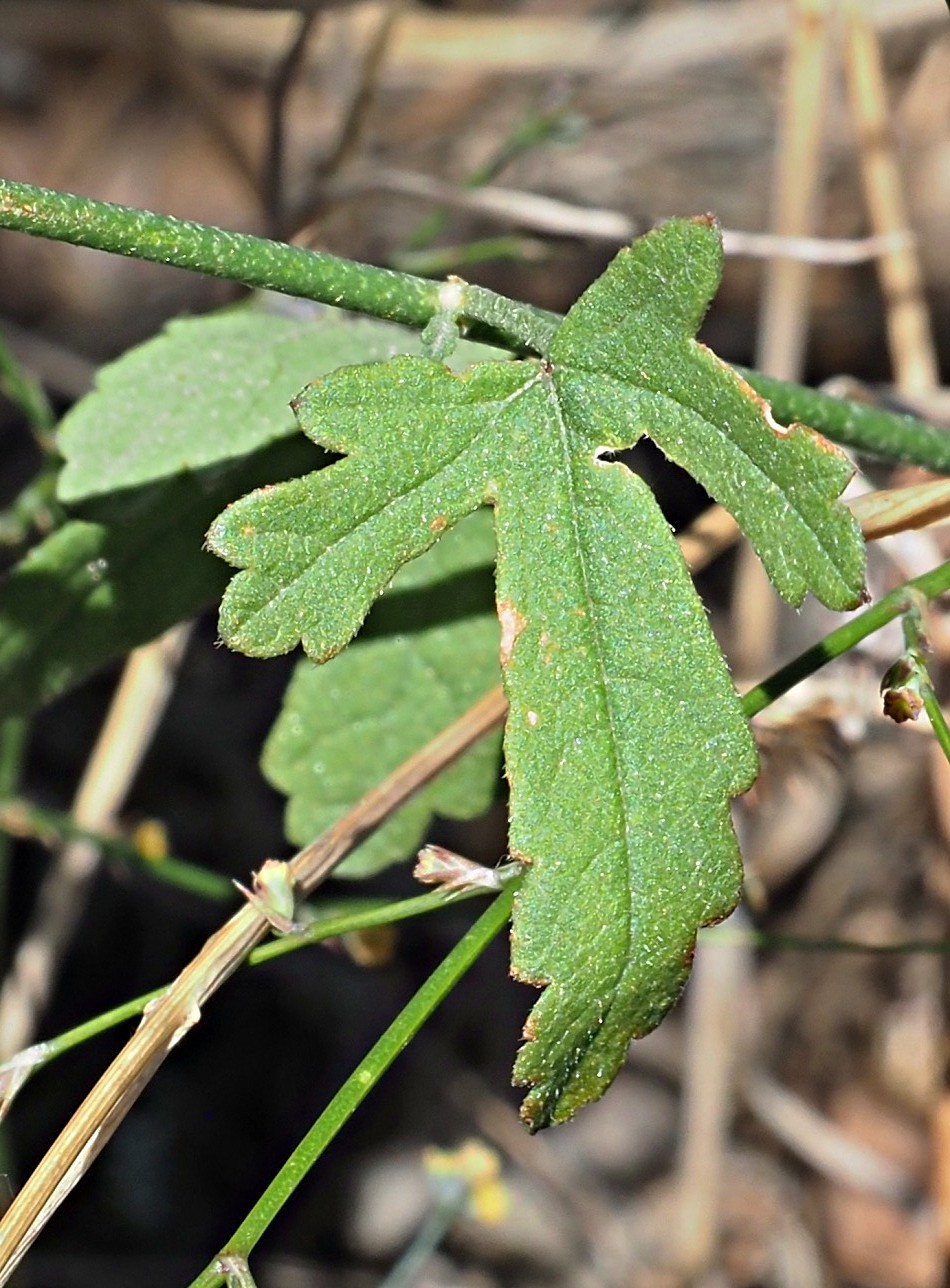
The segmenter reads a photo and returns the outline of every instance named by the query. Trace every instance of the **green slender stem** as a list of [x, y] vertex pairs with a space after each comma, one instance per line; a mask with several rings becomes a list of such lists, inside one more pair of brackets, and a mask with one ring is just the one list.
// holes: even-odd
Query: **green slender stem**
[[893, 714], [888, 708], [889, 700], [895, 701], [904, 718], [916, 718], [921, 704], [930, 722], [934, 735], [946, 758], [950, 761], [950, 728], [934, 690], [926, 657], [930, 647], [924, 629], [924, 599], [918, 594], [913, 594], [903, 618], [904, 654], [888, 672], [882, 683], [886, 712]]
[[11, 547], [22, 545], [30, 539], [33, 532], [45, 537], [63, 522], [64, 512], [56, 497], [56, 481], [59, 471], [59, 462], [53, 455], [46, 455], [40, 469], [23, 490], [15, 497], [6, 510], [0, 512], [0, 545]]
[[[747, 717], [755, 716], [799, 682], [845, 652], [906, 611], [915, 591], [927, 598], [933, 598], [950, 589], [950, 566], [948, 562], [897, 588], [877, 604], [856, 616], [744, 695], [742, 707]], [[363, 909], [354, 916], [316, 923], [301, 935], [274, 940], [256, 949], [248, 959], [254, 964], [276, 957], [327, 937], [333, 937], [427, 912], [445, 903], [444, 896], [435, 892], [398, 903]], [[164, 991], [160, 989], [92, 1020], [51, 1041], [49, 1059], [94, 1035], [140, 1012], [148, 1000]], [[919, 951], [942, 951], [942, 947], [923, 944]], [[855, 945], [855, 951], [878, 951], [865, 945]], [[830, 948], [843, 941], [827, 941]], [[815, 941], [817, 947], [822, 947], [825, 941]], [[895, 951], [899, 949], [883, 948], [879, 951]], [[794, 944], [805, 948], [806, 941]]]
[[856, 616], [744, 695], [742, 701], [744, 713], [750, 718], [760, 712], [795, 685], [831, 660], [840, 656], [907, 610], [915, 591], [930, 599], [950, 590], [950, 561], [897, 588], [871, 607]]
[[449, 1189], [430, 1213], [408, 1246], [377, 1288], [413, 1288], [431, 1258], [465, 1208], [469, 1195], [468, 1187], [460, 1179]]
[[0, 392], [20, 410], [44, 456], [38, 473], [0, 515], [0, 545], [18, 545], [25, 541], [33, 528], [45, 534], [50, 531], [59, 517], [60, 509], [55, 499], [55, 482], [59, 464], [52, 432], [55, 424], [55, 415], [43, 388], [21, 365], [0, 332]]
[[[506, 924], [510, 915], [513, 890], [510, 885], [495, 900], [450, 952], [373, 1047], [332, 1099], [234, 1234], [223, 1251], [247, 1258], [275, 1217], [317, 1160], [364, 1099], [438, 1006]], [[223, 1281], [213, 1262], [193, 1282], [190, 1288], [209, 1288]]]
[[[505, 166], [522, 154], [557, 136], [563, 129], [567, 114], [561, 107], [551, 111], [533, 111], [515, 124], [514, 128], [489, 159], [474, 169], [463, 181], [463, 187], [474, 190], [491, 182]], [[427, 250], [448, 223], [449, 215], [445, 209], [434, 209], [425, 216], [407, 241], [407, 254]], [[461, 261], [454, 260], [455, 266]]]
[[[364, 899], [341, 901], [328, 908], [318, 904], [314, 921], [301, 933], [273, 939], [255, 948], [248, 956], [247, 965], [256, 966], [326, 940], [339, 938], [384, 925], [392, 924], [444, 908], [447, 903], [472, 898], [486, 892], [478, 888], [448, 896], [438, 890], [396, 902]], [[34, 1072], [78, 1045], [141, 1014], [147, 1005], [166, 991], [165, 985], [119, 1005], [37, 1045], [32, 1066]]]
[[15, 358], [4, 337], [0, 333], [0, 391], [21, 411], [41, 445], [47, 450], [51, 447], [50, 433], [55, 424], [55, 416], [42, 386], [32, 378]]
[[153, 859], [146, 857], [131, 840], [78, 826], [69, 814], [36, 806], [23, 798], [13, 797], [8, 798], [0, 785], [0, 835], [32, 838], [48, 846], [68, 840], [84, 840], [93, 842], [107, 857], [116, 859], [158, 880], [218, 902], [235, 899], [235, 889], [229, 878], [181, 859], [169, 856]]
[[[270, 941], [254, 950], [249, 956], [247, 965], [255, 966], [322, 941], [433, 912], [448, 902], [444, 896], [432, 893], [391, 904], [381, 904], [348, 914], [343, 913], [315, 924], [303, 934]], [[912, 940], [886, 944], [874, 944], [838, 938], [818, 938], [758, 930], [734, 930], [727, 926], [700, 931], [700, 938], [714, 937], [717, 942], [740, 943], [763, 949], [809, 952], [841, 952], [880, 955], [906, 955], [915, 953], [933, 955], [950, 953], [950, 939]], [[142, 1014], [146, 1006], [165, 992], [164, 986], [123, 1003], [34, 1047], [33, 1073], [44, 1067], [73, 1048]], [[461, 897], [470, 898], [482, 892], [472, 891]]]
[[768, 399], [778, 420], [786, 424], [798, 421], [810, 426], [840, 444], [880, 458], [917, 464], [939, 473], [950, 473], [950, 432], [907, 415], [896, 414], [865, 403], [834, 397], [816, 390], [782, 381], [737, 365], [737, 370], [759, 394]]
[[[445, 309], [440, 300], [440, 283], [248, 235], [0, 178], [0, 227], [182, 268], [333, 305], [420, 328]], [[939, 472], [950, 472], [950, 433], [926, 423], [768, 377], [739, 367], [753, 388], [771, 401], [776, 416], [783, 421], [801, 420], [838, 442], [873, 455], [916, 463]], [[480, 287], [468, 285], [462, 289], [462, 306], [456, 315], [470, 326], [472, 336], [520, 352], [546, 353], [560, 316], [507, 299]]]
[[394, 269], [432, 276], [441, 276], [492, 260], [500, 260], [522, 262], [538, 258], [545, 253], [545, 246], [539, 240], [511, 234], [456, 244], [440, 246], [432, 249], [410, 250], [395, 253], [390, 261]]
[[[424, 327], [440, 309], [439, 283], [246, 234], [0, 178], [0, 227], [193, 271], [336, 306], [415, 327]], [[511, 349], [543, 352], [557, 324], [557, 316], [509, 300], [483, 288], [468, 285], [464, 291], [463, 317], [473, 323], [472, 334]]]
[[256, 1283], [246, 1263], [239, 1257], [227, 1257], [220, 1260], [219, 1267], [220, 1272], [226, 1281], [227, 1288], [257, 1288]]
[[921, 695], [924, 705], [924, 709], [929, 719], [936, 739], [947, 760], [950, 761], [950, 728], [940, 703], [933, 688], [928, 676], [921, 686]]
[[[17, 716], [0, 719], [0, 799], [18, 789], [28, 730], [26, 719]], [[3, 836], [0, 840], [0, 845], [5, 849], [7, 837]]]

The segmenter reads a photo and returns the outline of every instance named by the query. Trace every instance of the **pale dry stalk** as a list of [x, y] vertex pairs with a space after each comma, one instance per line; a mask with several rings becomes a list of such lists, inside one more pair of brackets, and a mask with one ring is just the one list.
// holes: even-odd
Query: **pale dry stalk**
[[[54, 1211], [82, 1176], [177, 1041], [200, 1019], [200, 1008], [270, 930], [268, 919], [248, 903], [208, 940], [200, 952], [144, 1016], [141, 1025], [86, 1098], [0, 1220], [0, 1285], [5, 1283]], [[414, 793], [505, 717], [508, 705], [499, 685], [362, 799], [329, 830], [297, 854], [289, 863], [295, 891], [306, 897], [359, 842]], [[720, 507], [714, 507], [678, 538], [694, 573], [734, 542], [738, 531], [734, 522]]]
[[[165, 993], [149, 1007], [134, 1035], [101, 1077], [13, 1201], [0, 1223], [0, 1285], [5, 1284], [53, 1212], [83, 1175], [173, 1047], [200, 1019], [202, 1006], [243, 961], [249, 951], [266, 936], [272, 926], [265, 915], [248, 902], [213, 935]], [[374, 827], [505, 716], [506, 702], [499, 686], [367, 794], [330, 829], [290, 860], [289, 869], [296, 892], [306, 897]]]
[[925, 393], [939, 384], [939, 372], [917, 250], [913, 239], [907, 236], [909, 221], [901, 173], [890, 122], [886, 86], [877, 34], [865, 15], [862, 0], [841, 0], [844, 20], [844, 50], [851, 115], [857, 133], [862, 181], [873, 234], [882, 235], [904, 234], [905, 240], [878, 258], [878, 269], [885, 302], [887, 331], [895, 382], [900, 389], [912, 393]]
[[[78, 826], [94, 832], [111, 832], [166, 706], [189, 633], [188, 626], [180, 626], [130, 655], [76, 792], [71, 815]], [[77, 840], [65, 843], [56, 853], [41, 885], [34, 912], [0, 991], [0, 1063], [31, 1042], [58, 975], [60, 963], [84, 908], [91, 881], [100, 863], [100, 850], [93, 842]]]

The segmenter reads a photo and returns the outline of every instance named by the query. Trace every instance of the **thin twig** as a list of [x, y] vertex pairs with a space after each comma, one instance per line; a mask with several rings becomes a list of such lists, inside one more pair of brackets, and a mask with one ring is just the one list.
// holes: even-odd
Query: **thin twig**
[[174, 7], [154, 0], [134, 0], [133, 12], [143, 31], [143, 49], [167, 79], [195, 109], [201, 122], [215, 140], [258, 204], [263, 204], [265, 197], [257, 170], [240, 134], [234, 127], [229, 108], [207, 65], [199, 62], [185, 41], [180, 39]]
[[762, 1071], [747, 1072], [740, 1084], [743, 1098], [755, 1116], [795, 1155], [835, 1182], [861, 1192], [873, 1194], [892, 1204], [910, 1205], [922, 1198], [919, 1188], [905, 1171], [866, 1146], [848, 1136], [833, 1122]]
[[[845, 35], [845, 60], [852, 117], [859, 135], [861, 174], [873, 231], [880, 235], [904, 233], [910, 225], [889, 117], [885, 81], [878, 39], [864, 12], [863, 0], [843, 0]], [[923, 392], [939, 384], [939, 371], [916, 248], [912, 241], [878, 259], [878, 270], [885, 299], [888, 336], [896, 383], [903, 389]]]
[[[101, 1077], [14, 1200], [0, 1223], [0, 1285], [5, 1284], [47, 1221], [88, 1168], [173, 1047], [200, 1019], [202, 1006], [270, 930], [268, 918], [249, 902], [214, 934], [166, 992], [147, 1011], [138, 1030]], [[289, 871], [296, 891], [304, 897], [326, 878], [339, 861], [394, 810], [503, 718], [507, 704], [498, 687], [363, 797], [344, 817], [290, 860]]]
[[[775, 236], [797, 238], [813, 232], [821, 189], [821, 161], [826, 94], [830, 65], [827, 0], [795, 0], [786, 57], [785, 82], [774, 169], [771, 223]], [[810, 262], [774, 257], [765, 265], [755, 365], [769, 375], [788, 380], [800, 380], [808, 332], [812, 270]], [[732, 598], [732, 617], [735, 667], [740, 674], [761, 674], [774, 656], [778, 626], [779, 601], [760, 562], [747, 541], [741, 546]]]
[[749, 943], [734, 939], [728, 945], [711, 937], [699, 941], [686, 1000], [686, 1045], [684, 1054], [680, 1141], [678, 1215], [673, 1252], [677, 1270], [690, 1282], [710, 1268], [719, 1243], [723, 1184], [735, 1093], [735, 1072], [740, 1065], [747, 1008], [745, 1003], [752, 972], [752, 949]]
[[71, 813], [37, 807], [30, 801], [15, 795], [15, 788], [4, 789], [0, 780], [0, 834], [11, 838], [32, 839], [50, 848], [72, 841], [85, 841], [97, 847], [103, 855], [151, 878], [216, 901], [234, 899], [234, 885], [226, 876], [166, 853], [156, 856], [146, 853], [133, 836], [79, 826]]
[[[54, 1210], [87, 1169], [174, 1044], [200, 1017], [200, 1008], [271, 928], [265, 917], [248, 904], [219, 930], [143, 1019], [142, 1026], [97, 1083], [21, 1191], [0, 1223], [0, 1286], [7, 1279]], [[304, 897], [329, 874], [333, 867], [392, 811], [481, 736], [503, 720], [508, 709], [502, 688], [498, 685], [474, 707], [358, 802], [340, 821], [291, 860], [290, 869], [297, 892]], [[697, 565], [712, 557], [718, 547], [707, 534], [696, 546]], [[718, 527], [728, 543], [732, 535], [727, 524]]]
[[373, 31], [364, 54], [357, 87], [339, 127], [336, 143], [330, 154], [322, 160], [321, 172], [324, 177], [333, 176], [355, 149], [366, 125], [369, 111], [378, 91], [382, 69], [390, 47], [396, 24], [406, 8], [405, 0], [389, 0]]
[[[376, 166], [352, 171], [331, 186], [331, 194], [345, 199], [376, 191], [392, 193], [477, 214], [551, 236], [579, 237], [621, 245], [646, 231], [646, 225], [617, 210], [585, 206], [533, 192], [490, 184], [473, 189], [410, 170]], [[766, 233], [724, 228], [722, 232], [724, 254], [728, 256], [786, 260], [815, 265], [850, 266], [868, 262], [914, 243], [912, 234], [905, 229], [861, 238], [828, 238], [771, 232]]]
[[[173, 1046], [200, 1018], [202, 1005], [239, 966], [253, 946], [266, 936], [271, 926], [265, 915], [248, 903], [214, 935], [145, 1016], [138, 1031], [100, 1079], [22, 1189], [0, 1223], [0, 1287], [7, 1280], [49, 1218], [90, 1165]], [[307, 896], [357, 844], [399, 806], [477, 740], [505, 719], [508, 704], [499, 685], [365, 796], [332, 827], [290, 860], [289, 872], [298, 895]], [[756, 689], [749, 711], [761, 709], [768, 701]], [[707, 541], [694, 566], [694, 571], [715, 548]], [[937, 574], [923, 578], [922, 592], [930, 593]], [[860, 621], [848, 625], [856, 637], [862, 626]], [[809, 655], [812, 668], [820, 664]]]
[[318, 0], [311, 0], [309, 6], [299, 14], [297, 30], [292, 41], [282, 56], [267, 90], [268, 140], [264, 171], [263, 189], [268, 221], [268, 235], [279, 239], [283, 234], [283, 215], [285, 203], [285, 119], [287, 101], [303, 62], [314, 25], [318, 15]]
[[357, 88], [350, 100], [338, 126], [336, 140], [329, 152], [318, 165], [314, 192], [302, 202], [293, 219], [294, 228], [300, 230], [299, 237], [305, 240], [324, 205], [330, 192], [329, 180], [336, 174], [356, 149], [365, 129], [370, 110], [378, 92], [381, 74], [397, 22], [406, 9], [405, 0], [389, 0], [369, 40], [362, 62]]
[[[170, 694], [173, 677], [188, 637], [188, 627], [178, 626], [157, 641], [135, 651], [129, 659], [77, 791], [72, 812], [76, 824], [84, 829], [107, 830], [112, 825], [146, 752]], [[97, 845], [87, 840], [72, 840], [61, 848], [43, 879], [31, 921], [14, 955], [12, 965], [0, 991], [0, 1059], [5, 1059], [30, 1043], [57, 977], [59, 966], [84, 907], [86, 897], [102, 853]]]
[[[787, 57], [782, 115], [778, 136], [772, 207], [772, 229], [777, 236], [798, 238], [812, 233], [821, 190], [821, 158], [826, 111], [825, 104], [830, 65], [830, 48], [827, 0], [796, 0]], [[778, 378], [797, 380], [801, 373], [807, 334], [811, 277], [808, 263], [784, 258], [771, 261], [766, 267], [756, 360], [757, 367]]]
[[330, 190], [334, 196], [353, 197], [372, 191], [390, 192], [443, 206], [476, 212], [481, 215], [550, 235], [587, 237], [620, 245], [631, 240], [642, 228], [626, 215], [617, 211], [585, 207], [539, 194], [492, 185], [469, 189], [427, 175], [400, 169], [375, 166], [350, 173], [333, 184]]
[[914, 244], [914, 236], [906, 230], [857, 238], [831, 238], [748, 232], [734, 229], [722, 229], [724, 251], [727, 256], [795, 260], [813, 265], [850, 266], [870, 262], [890, 253]]

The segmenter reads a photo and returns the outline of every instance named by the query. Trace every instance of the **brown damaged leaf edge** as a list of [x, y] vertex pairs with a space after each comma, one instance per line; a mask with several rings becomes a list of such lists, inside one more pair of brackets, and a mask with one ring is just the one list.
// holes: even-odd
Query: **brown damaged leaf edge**
[[516, 641], [523, 631], [527, 623], [510, 600], [504, 600], [497, 603], [497, 613], [501, 629], [499, 652], [500, 664], [504, 670], [510, 663]]
[[[851, 463], [845, 452], [812, 427], [800, 422], [793, 422], [786, 427], [775, 419], [770, 402], [754, 390], [744, 378], [730, 366], [743, 395], [757, 407], [766, 423], [779, 438], [787, 438], [799, 433], [809, 436], [817, 448], [832, 456]], [[729, 367], [717, 355], [713, 355], [722, 366]]]
[[[801, 422], [792, 422], [786, 427], [775, 419], [771, 403], [751, 387], [744, 377], [710, 350], [706, 349], [716, 360], [719, 364], [732, 372], [744, 396], [757, 407], [766, 423], [779, 438], [788, 438], [800, 433], [809, 436], [816, 448], [825, 452], [829, 455], [852, 464], [846, 453], [818, 431]], [[701, 349], [707, 347], [700, 344]]]
[[[568, 1121], [575, 1116], [573, 1112], [564, 1120], [544, 1114], [542, 1104], [534, 1100], [532, 1089], [538, 1085], [538, 1079], [512, 1078], [512, 1085], [530, 1089], [519, 1110], [519, 1117], [530, 1133], [534, 1134], [557, 1122]], [[699, 931], [723, 923], [735, 911], [738, 901], [723, 914], [702, 923], [681, 957], [682, 980], [678, 991], [671, 1003], [671, 1008], [676, 1005], [686, 987], [693, 965]], [[512, 967], [509, 974], [515, 981], [543, 990], [553, 981], [543, 978], [533, 978]], [[606, 1012], [599, 1024], [587, 1032], [587, 1041], [578, 1045], [575, 1050], [576, 1060], [574, 1067], [582, 1060], [587, 1047], [591, 1045], [607, 1017]], [[522, 1028], [522, 1040], [526, 1045], [538, 1039], [538, 1031], [533, 1021], [533, 1010], [528, 1015]], [[648, 1036], [656, 1030], [654, 1024], [630, 1033], [631, 1042]], [[523, 856], [519, 856], [519, 862], [530, 863]]]
[[690, 217], [688, 222], [701, 226], [718, 230], [719, 228], [719, 220], [712, 212], [707, 213]]

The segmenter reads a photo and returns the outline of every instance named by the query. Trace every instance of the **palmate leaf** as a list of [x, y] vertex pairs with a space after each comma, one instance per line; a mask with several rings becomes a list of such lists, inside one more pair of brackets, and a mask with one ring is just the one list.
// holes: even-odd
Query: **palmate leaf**
[[672, 221], [623, 251], [571, 310], [542, 360], [477, 365], [459, 378], [434, 362], [411, 358], [337, 371], [308, 387], [296, 403], [301, 426], [315, 441], [346, 456], [326, 471], [242, 499], [211, 528], [210, 546], [240, 569], [221, 604], [221, 635], [241, 651], [266, 656], [303, 644], [310, 656], [324, 660], [343, 648], [393, 574], [468, 512], [487, 502], [494, 507], [498, 551], [496, 581], [503, 675], [510, 704], [504, 748], [511, 789], [510, 851], [530, 865], [516, 903], [512, 940], [513, 972], [545, 989], [529, 1018], [514, 1077], [531, 1088], [522, 1113], [531, 1129], [562, 1120], [606, 1088], [623, 1060], [628, 1040], [652, 1029], [676, 998], [685, 979], [697, 928], [728, 913], [739, 895], [740, 863], [729, 815], [729, 798], [749, 787], [757, 770], [754, 747], [725, 666], [670, 532], [644, 482], [610, 457], [646, 433], [736, 513], [780, 591], [795, 603], [810, 589], [831, 607], [851, 607], [863, 593], [863, 548], [856, 524], [835, 500], [851, 471], [844, 456], [802, 427], [782, 431], [740, 377], [692, 338], [721, 273], [721, 239], [711, 219]]

